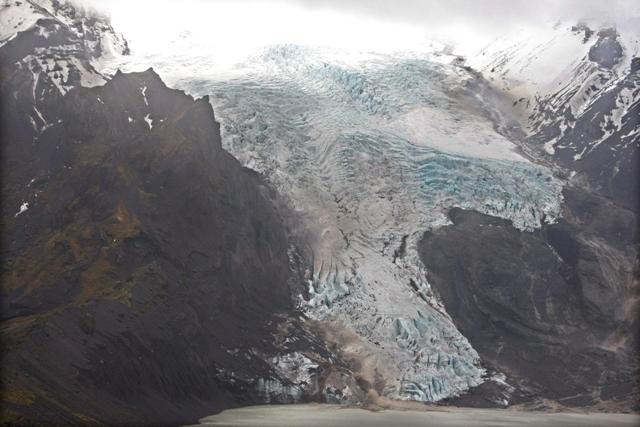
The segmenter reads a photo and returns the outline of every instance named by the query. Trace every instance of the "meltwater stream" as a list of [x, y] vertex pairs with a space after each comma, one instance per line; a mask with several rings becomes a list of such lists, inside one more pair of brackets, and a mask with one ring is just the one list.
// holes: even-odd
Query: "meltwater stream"
[[[499, 134], [490, 118], [488, 101], [481, 96], [476, 75], [441, 56], [413, 54], [370, 54], [355, 56], [331, 50], [285, 45], [266, 48], [229, 71], [218, 75], [206, 58], [144, 57], [144, 66], [152, 65], [169, 84], [196, 96], [209, 95], [217, 118], [222, 124], [223, 145], [246, 166], [263, 173], [304, 220], [300, 232], [310, 243], [314, 265], [309, 266], [308, 297], [300, 297], [300, 304], [310, 317], [353, 332], [357, 339], [345, 349], [361, 360], [363, 369], [382, 377], [386, 385], [383, 393], [389, 397], [433, 401], [456, 395], [486, 380], [477, 353], [458, 330], [431, 291], [415, 247], [423, 232], [447, 223], [447, 209], [458, 206], [509, 219], [516, 227], [529, 230], [560, 214], [561, 185], [548, 170], [523, 158], [511, 141]], [[266, 382], [265, 396], [284, 392], [271, 382]], [[138, 69], [135, 58], [116, 65], [130, 71]]]

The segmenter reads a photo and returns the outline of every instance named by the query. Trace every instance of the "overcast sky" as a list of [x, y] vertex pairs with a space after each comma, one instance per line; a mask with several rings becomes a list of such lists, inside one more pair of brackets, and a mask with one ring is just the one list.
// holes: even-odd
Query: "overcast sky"
[[354, 11], [360, 13], [373, 15], [383, 19], [392, 19], [414, 24], [443, 26], [452, 21], [461, 21], [479, 27], [499, 27], [516, 23], [541, 23], [549, 20], [563, 17], [574, 18], [594, 18], [600, 20], [618, 20], [634, 13], [638, 15], [640, 11], [640, 2], [636, 0], [444, 0], [290, 0], [310, 8], [328, 8]]
[[231, 44], [282, 43], [311, 43], [344, 44], [407, 45], [422, 37], [463, 43], [475, 48], [518, 26], [548, 26], [559, 19], [570, 21], [591, 20], [601, 24], [610, 23], [640, 29], [640, 1], [636, 0], [179, 0], [78, 0], [90, 3], [111, 15], [114, 26], [135, 44], [145, 39], [149, 42], [178, 31], [190, 30]]

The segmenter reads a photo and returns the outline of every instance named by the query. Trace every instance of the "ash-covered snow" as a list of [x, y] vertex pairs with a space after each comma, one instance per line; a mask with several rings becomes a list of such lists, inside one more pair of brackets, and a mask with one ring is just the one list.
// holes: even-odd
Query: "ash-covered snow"
[[305, 396], [313, 395], [318, 384], [317, 374], [319, 365], [311, 360], [306, 356], [297, 352], [290, 352], [271, 357], [268, 361], [272, 367], [273, 371], [273, 375], [268, 377], [258, 378], [252, 381], [256, 391], [266, 403], [300, 403]]

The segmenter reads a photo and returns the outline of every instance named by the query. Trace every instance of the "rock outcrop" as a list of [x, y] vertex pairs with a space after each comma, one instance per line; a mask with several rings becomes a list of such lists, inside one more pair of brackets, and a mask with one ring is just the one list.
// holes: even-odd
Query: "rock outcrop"
[[564, 191], [566, 203], [565, 219], [533, 232], [516, 230], [509, 221], [478, 213], [455, 208], [449, 213], [453, 224], [425, 234], [421, 246], [421, 255], [429, 272], [429, 282], [434, 286], [455, 323], [476, 349], [487, 367], [505, 372], [507, 382], [518, 391], [520, 401], [540, 402], [545, 399], [567, 406], [585, 406], [607, 410], [624, 410], [637, 409], [638, 296], [637, 234], [634, 214], [577, 188], [569, 188]]

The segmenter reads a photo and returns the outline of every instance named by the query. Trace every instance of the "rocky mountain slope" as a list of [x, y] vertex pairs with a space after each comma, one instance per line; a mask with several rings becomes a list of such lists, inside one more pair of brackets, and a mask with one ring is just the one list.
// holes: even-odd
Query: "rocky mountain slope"
[[471, 211], [455, 209], [450, 212], [451, 225], [426, 233], [421, 243], [421, 254], [429, 272], [428, 277], [456, 324], [477, 350], [486, 366], [504, 372], [509, 386], [503, 391], [505, 399], [517, 395], [516, 402], [535, 402], [539, 405], [583, 406], [605, 410], [636, 410], [639, 393], [636, 380], [638, 373], [638, 282], [636, 217], [632, 212], [617, 208], [609, 202], [578, 189], [566, 189], [565, 218], [557, 223], [544, 225], [541, 230], [530, 233], [517, 230], [508, 221]]
[[[197, 99], [167, 87], [153, 70], [105, 77], [89, 66], [103, 57], [69, 24], [50, 16], [39, 19], [0, 47], [2, 116], [2, 346], [2, 421], [10, 425], [40, 423], [55, 425], [173, 425], [191, 422], [215, 410], [244, 403], [297, 400], [323, 394], [325, 384], [338, 390], [348, 384], [358, 388], [350, 374], [301, 323], [296, 305], [302, 279], [297, 269], [279, 198], [254, 171], [243, 168], [221, 145], [219, 127], [207, 98]], [[92, 29], [83, 26], [84, 34], [103, 34], [103, 22]], [[31, 2], [19, 5], [43, 12]], [[82, 87], [100, 80], [104, 85]]]
[[617, 27], [561, 21], [548, 28], [508, 33], [468, 59], [468, 64], [479, 71], [499, 89], [508, 95], [528, 134], [528, 146], [567, 170], [573, 181], [607, 197], [613, 198], [618, 204], [638, 212], [640, 128], [640, 35], [637, 30], [637, 20], [630, 18], [629, 22]]

